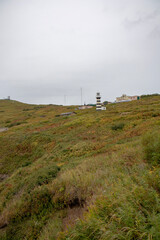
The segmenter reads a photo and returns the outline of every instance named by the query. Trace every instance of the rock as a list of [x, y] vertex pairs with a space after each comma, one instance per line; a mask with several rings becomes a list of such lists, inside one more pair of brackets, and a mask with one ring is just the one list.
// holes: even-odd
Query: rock
[[8, 130], [8, 128], [0, 128], [0, 132], [3, 132]]

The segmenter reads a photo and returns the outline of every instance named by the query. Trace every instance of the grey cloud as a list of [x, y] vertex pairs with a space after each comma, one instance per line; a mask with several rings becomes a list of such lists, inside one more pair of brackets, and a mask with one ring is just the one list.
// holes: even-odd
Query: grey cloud
[[[9, 0], [0, 2], [0, 99], [11, 94], [11, 98], [30, 103], [49, 103], [64, 104], [64, 95], [66, 95], [67, 104], [80, 104], [80, 88], [83, 87], [83, 101], [87, 102], [95, 102], [95, 97], [96, 91], [100, 91], [104, 100], [114, 100], [116, 96], [120, 95], [123, 93], [133, 95], [160, 91], [160, 84], [159, 79], [160, 75], [159, 62], [160, 53], [159, 36], [159, 27], [160, 17], [159, 12], [160, 2], [155, 0], [134, 0], [117, 0], [113, 1], [105, 0], [45, 0]], [[128, 29], [135, 29], [129, 32]]]
[[143, 19], [139, 17], [138, 19], [134, 20], [125, 19], [124, 22], [124, 26], [128, 29], [135, 27], [144, 21], [143, 20]]
[[160, 25], [155, 27], [154, 28], [151, 32], [150, 31], [149, 37], [153, 38], [151, 39], [160, 38]]
[[130, 19], [126, 18], [123, 23], [124, 23], [124, 25], [127, 29], [131, 29], [135, 27], [140, 25], [141, 24], [146, 23], [144, 22], [150, 21], [154, 19], [160, 15], [160, 11], [159, 9], [155, 9], [155, 10], [151, 12], [148, 15], [147, 13], [143, 14], [142, 13], [137, 15], [141, 15], [136, 18], [138, 19]]

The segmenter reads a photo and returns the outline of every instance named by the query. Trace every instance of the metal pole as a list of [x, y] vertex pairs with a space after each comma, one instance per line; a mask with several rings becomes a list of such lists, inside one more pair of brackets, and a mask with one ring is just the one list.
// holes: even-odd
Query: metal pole
[[81, 89], [81, 107], [82, 105], [82, 87]]

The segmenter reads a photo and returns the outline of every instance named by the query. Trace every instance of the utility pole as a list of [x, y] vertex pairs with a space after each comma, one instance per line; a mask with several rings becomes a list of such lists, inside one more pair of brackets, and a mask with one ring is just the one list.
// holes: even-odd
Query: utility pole
[[81, 107], [82, 105], [82, 87], [81, 89]]

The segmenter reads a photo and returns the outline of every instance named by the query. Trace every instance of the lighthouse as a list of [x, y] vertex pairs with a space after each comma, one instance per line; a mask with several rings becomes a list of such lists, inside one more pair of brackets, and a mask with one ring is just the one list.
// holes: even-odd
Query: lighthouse
[[96, 109], [97, 111], [102, 110], [101, 101], [101, 96], [99, 92], [97, 92], [96, 97]]

